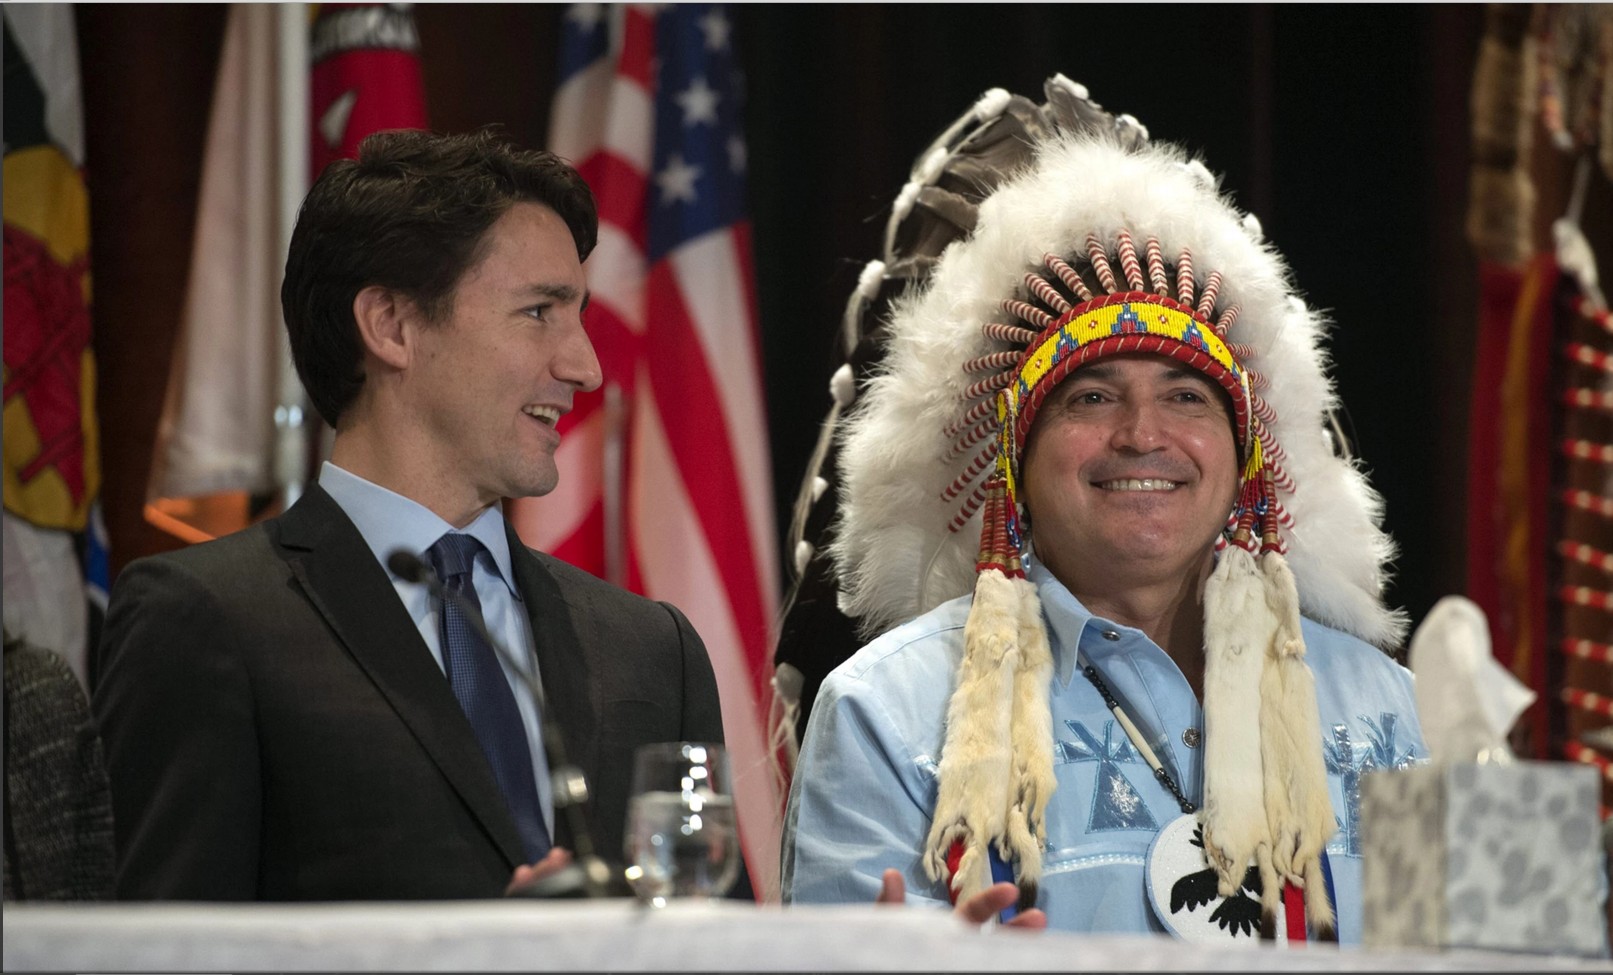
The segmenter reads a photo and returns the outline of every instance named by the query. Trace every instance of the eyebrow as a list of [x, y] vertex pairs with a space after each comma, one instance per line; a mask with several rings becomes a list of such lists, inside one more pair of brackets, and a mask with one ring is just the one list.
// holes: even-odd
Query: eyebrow
[[[519, 288], [517, 293], [524, 297], [547, 298], [564, 303], [568, 303], [579, 300], [579, 292], [574, 288], [568, 285], [534, 284]], [[592, 293], [584, 289], [580, 296], [580, 309], [586, 309]]]

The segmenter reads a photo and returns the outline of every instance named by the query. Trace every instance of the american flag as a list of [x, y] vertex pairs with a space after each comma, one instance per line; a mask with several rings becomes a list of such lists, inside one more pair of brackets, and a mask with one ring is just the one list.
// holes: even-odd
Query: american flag
[[773, 507], [745, 191], [742, 87], [730, 17], [719, 5], [648, 6], [572, 5], [564, 17], [561, 77], [553, 108], [549, 148], [576, 165], [597, 195], [601, 240], [586, 265], [592, 299], [586, 319], [606, 377], [605, 389], [579, 399], [562, 423], [561, 486], [550, 496], [512, 504], [512, 519], [526, 542], [649, 597], [670, 601], [686, 613], [709, 649], [721, 696], [743, 842], [752, 885], [761, 899], [775, 898], [782, 789], [768, 751], [763, 706], [779, 587]]

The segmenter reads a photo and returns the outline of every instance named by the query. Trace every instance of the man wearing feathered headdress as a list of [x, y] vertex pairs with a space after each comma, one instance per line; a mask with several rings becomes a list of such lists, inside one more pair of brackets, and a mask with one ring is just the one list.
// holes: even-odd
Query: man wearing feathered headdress
[[[794, 775], [784, 846], [785, 897], [796, 902], [866, 900], [904, 888], [908, 900], [955, 901], [972, 917], [1012, 902], [1023, 923], [1086, 931], [1173, 931], [1185, 937], [1360, 938], [1359, 849], [1353, 827], [1359, 773], [1423, 757], [1409, 673], [1378, 648], [1399, 641], [1405, 621], [1382, 605], [1383, 567], [1394, 547], [1378, 526], [1381, 504], [1359, 470], [1336, 450], [1326, 422], [1334, 401], [1320, 342], [1324, 321], [1296, 295], [1281, 257], [1224, 197], [1206, 167], [1093, 106], [1083, 89], [1059, 77], [1049, 84], [1050, 103], [1063, 104], [1029, 162], [980, 201], [972, 232], [945, 249], [923, 283], [892, 305], [881, 365], [865, 383], [841, 430], [839, 517], [832, 551], [843, 610], [878, 637], [824, 680]], [[921, 162], [922, 178], [939, 181], [968, 139]]]

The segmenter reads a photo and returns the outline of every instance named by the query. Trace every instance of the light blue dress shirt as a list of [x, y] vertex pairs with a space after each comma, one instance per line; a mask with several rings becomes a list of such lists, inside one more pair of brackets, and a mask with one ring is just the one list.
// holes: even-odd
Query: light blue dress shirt
[[[326, 462], [322, 466], [318, 483], [349, 516], [384, 569], [391, 552], [403, 548], [430, 564], [426, 551], [454, 527], [421, 504]], [[536, 661], [529, 617], [515, 583], [503, 516], [495, 504], [463, 530], [480, 540], [485, 549], [477, 558], [472, 577], [488, 631], [537, 679]], [[551, 838], [554, 834], [553, 794], [536, 703], [514, 663], [500, 654], [500, 662], [515, 697], [528, 740], [543, 817]], [[443, 666], [440, 608], [426, 586], [392, 577], [393, 585], [440, 670]]]
[[[1052, 928], [1084, 932], [1139, 933], [1163, 931], [1145, 890], [1145, 864], [1155, 833], [1182, 814], [1177, 802], [1152, 774], [1091, 683], [1076, 670], [1078, 656], [1092, 663], [1189, 800], [1202, 805], [1202, 749], [1186, 731], [1202, 728], [1202, 710], [1189, 684], [1169, 656], [1140, 631], [1093, 615], [1041, 565], [1027, 558], [1027, 575], [1039, 592], [1056, 665], [1050, 694], [1057, 788], [1048, 805], [1040, 900]], [[920, 860], [937, 794], [936, 772], [971, 599], [962, 596], [883, 635], [831, 672], [816, 699], [792, 784], [783, 839], [783, 897], [796, 903], [873, 902], [885, 867], [902, 870], [910, 901], [946, 905], [945, 886], [929, 879]], [[1328, 846], [1342, 943], [1360, 942], [1359, 780], [1365, 770], [1401, 766], [1427, 759], [1415, 708], [1411, 674], [1381, 651], [1342, 632], [1304, 620], [1307, 660], [1315, 674], [1324, 754], [1338, 830]]]

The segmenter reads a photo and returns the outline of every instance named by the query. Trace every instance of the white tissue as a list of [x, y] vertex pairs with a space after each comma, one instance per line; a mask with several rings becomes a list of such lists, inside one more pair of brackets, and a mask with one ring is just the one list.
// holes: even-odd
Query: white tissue
[[1493, 657], [1486, 615], [1473, 601], [1460, 596], [1445, 596], [1434, 605], [1411, 638], [1408, 663], [1416, 677], [1415, 690], [1418, 715], [1431, 760], [1437, 764], [1510, 761], [1513, 755], [1506, 741], [1513, 724], [1537, 696]]

